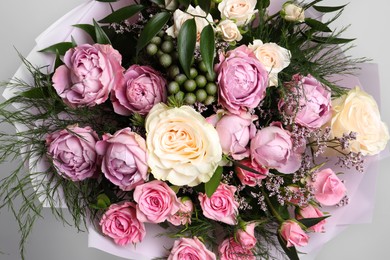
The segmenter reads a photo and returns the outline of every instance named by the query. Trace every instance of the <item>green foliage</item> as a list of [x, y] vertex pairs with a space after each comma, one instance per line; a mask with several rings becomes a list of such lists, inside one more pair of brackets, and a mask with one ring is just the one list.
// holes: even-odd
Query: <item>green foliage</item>
[[215, 38], [214, 31], [211, 25], [210, 24], [204, 28], [201, 33], [200, 40], [200, 49], [203, 62], [204, 62], [208, 72], [211, 75], [215, 75], [213, 67], [214, 67], [215, 46], [214, 41], [215, 43]]
[[194, 54], [197, 34], [196, 36], [196, 26], [195, 19], [189, 19], [185, 21], [180, 29], [177, 41], [178, 43], [178, 51], [179, 61], [182, 68], [187, 77], [190, 78], [190, 68], [194, 60]]
[[96, 39], [96, 43], [103, 44], [111, 44], [111, 41], [107, 35], [104, 31], [94, 19], [93, 22], [95, 31]]
[[205, 191], [207, 196], [210, 197], [211, 197], [218, 187], [221, 181], [223, 171], [223, 167], [219, 166], [218, 166], [216, 170], [210, 180], [206, 183], [205, 184]]
[[75, 45], [73, 42], [62, 42], [50, 46], [41, 50], [38, 51], [40, 52], [44, 52], [55, 53], [55, 54], [57, 53], [62, 56], [70, 49], [76, 46]]
[[117, 10], [99, 21], [101, 23], [119, 23], [134, 16], [136, 14], [145, 8], [145, 6], [141, 5], [130, 5]]

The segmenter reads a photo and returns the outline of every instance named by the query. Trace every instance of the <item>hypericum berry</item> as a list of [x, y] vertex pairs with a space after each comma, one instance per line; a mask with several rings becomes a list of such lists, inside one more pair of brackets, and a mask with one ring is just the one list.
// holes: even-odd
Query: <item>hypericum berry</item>
[[215, 83], [210, 82], [208, 83], [207, 84], [205, 88], [207, 93], [212, 96], [216, 94], [217, 92], [217, 87]]
[[161, 37], [157, 36], [156, 36], [152, 38], [150, 42], [151, 43], [158, 45], [160, 45], [162, 40]]
[[180, 87], [178, 83], [175, 81], [171, 81], [168, 85], [167, 89], [169, 94], [172, 94], [170, 95], [178, 93], [180, 91]]
[[190, 77], [191, 79], [195, 79], [198, 75], [198, 71], [194, 68], [192, 68], [194, 67], [190, 68]]
[[147, 45], [146, 50], [147, 54], [151, 56], [155, 55], [157, 53], [158, 49], [157, 45], [153, 43], [151, 43]]
[[186, 91], [191, 92], [195, 90], [197, 86], [195, 80], [191, 79], [187, 79], [184, 83], [184, 87]]
[[161, 45], [161, 50], [166, 53], [169, 53], [173, 51], [174, 47], [174, 45], [172, 41], [164, 41]]
[[206, 105], [210, 105], [215, 102], [215, 97], [213, 96], [207, 96], [207, 97], [203, 103]]
[[195, 94], [196, 94], [196, 99], [198, 102], [202, 102], [206, 100], [207, 96], [207, 94], [205, 90], [203, 89], [198, 89]]
[[195, 79], [196, 83], [199, 88], [202, 88], [206, 86], [207, 82], [207, 80], [205, 76], [203, 75], [198, 75]]
[[178, 66], [177, 65], [173, 65], [169, 67], [168, 72], [168, 76], [173, 79], [179, 74], [180, 74], [180, 70]]
[[180, 74], [176, 75], [174, 80], [180, 85], [182, 85], [187, 79], [186, 75], [184, 74]]
[[186, 93], [184, 98], [184, 102], [187, 104], [191, 105], [195, 103], [196, 101], [196, 97], [194, 93]]
[[159, 31], [157, 35], [160, 37], [163, 37], [165, 35], [165, 31], [161, 30], [162, 31]]
[[164, 68], [168, 68], [172, 63], [172, 57], [168, 54], [164, 54], [160, 56], [159, 61], [162, 67], [163, 66]]

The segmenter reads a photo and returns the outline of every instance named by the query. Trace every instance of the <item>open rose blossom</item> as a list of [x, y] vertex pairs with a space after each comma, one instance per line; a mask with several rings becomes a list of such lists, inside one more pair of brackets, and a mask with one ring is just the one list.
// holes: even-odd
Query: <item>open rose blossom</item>
[[337, 176], [332, 169], [328, 168], [315, 173], [314, 181], [310, 181], [314, 189], [314, 194], [317, 201], [323, 205], [327, 206], [331, 206], [335, 205], [341, 201], [346, 194], [346, 188], [343, 182]]
[[235, 21], [235, 22], [238, 26], [242, 26], [250, 22], [252, 18], [257, 11], [258, 10], [255, 10], [257, 2], [256, 0], [221, 0], [218, 5], [218, 9], [221, 13], [221, 18], [224, 19], [229, 19]]
[[199, 199], [202, 210], [205, 217], [231, 225], [235, 225], [237, 222], [236, 216], [237, 217], [239, 203], [234, 199], [234, 194], [237, 188], [234, 186], [221, 183], [216, 190], [210, 198], [205, 194], [199, 193], [198, 199]]
[[136, 211], [134, 203], [130, 202], [125, 202], [120, 204], [112, 204], [102, 217], [100, 221], [100, 225], [104, 234], [113, 239], [115, 243], [122, 246], [131, 243], [135, 244], [142, 241], [146, 233], [144, 223], [138, 220], [136, 216]]
[[268, 84], [268, 73], [265, 68], [256, 57], [253, 52], [247, 46], [243, 45], [239, 47], [227, 52], [226, 55], [220, 54], [220, 63], [215, 66], [218, 77], [218, 100], [220, 104], [232, 114], [239, 114], [248, 110], [248, 108], [253, 108], [257, 107], [262, 99], [264, 98]]
[[144, 139], [136, 133], [132, 132], [130, 128], [124, 128], [126, 129], [119, 130], [113, 135], [104, 133], [102, 141], [98, 141], [96, 145], [96, 150], [98, 154], [102, 156], [102, 163], [101, 168], [106, 178], [116, 185], [120, 187], [121, 190], [128, 191], [133, 189], [138, 185], [143, 183], [147, 178], [148, 168], [147, 163], [146, 144]]
[[111, 97], [114, 110], [117, 114], [128, 116], [135, 112], [144, 115], [148, 113], [154, 105], [161, 102], [165, 102], [167, 98], [166, 81], [159, 72], [148, 66], [132, 65], [124, 74], [125, 79], [124, 84], [115, 86], [113, 90], [113, 94]]
[[294, 150], [290, 132], [283, 129], [280, 122], [274, 122], [269, 126], [259, 130], [256, 135], [251, 141], [250, 149], [251, 153], [251, 158], [258, 164], [268, 168], [275, 169], [282, 173], [292, 173], [298, 170], [301, 164], [301, 155], [298, 151]]
[[[312, 129], [320, 128], [331, 119], [332, 115], [331, 108], [331, 92], [315, 78], [310, 75], [305, 76], [299, 75], [294, 75], [292, 82], [287, 83], [290, 85], [289, 89], [294, 95], [286, 100], [281, 99], [278, 105], [280, 110], [285, 112], [287, 115], [292, 116], [297, 124]], [[298, 96], [298, 101], [296, 100], [296, 96]]]
[[236, 238], [239, 243], [240, 243], [242, 247], [246, 249], [250, 249], [254, 248], [257, 242], [257, 240], [255, 236], [255, 231], [256, 223], [248, 223], [245, 225], [245, 229], [239, 229], [236, 234]]
[[64, 65], [59, 66], [54, 73], [52, 80], [55, 90], [67, 105], [73, 108], [86, 106], [90, 107], [104, 103], [108, 98], [110, 92], [115, 86], [123, 84], [123, 69], [121, 66], [121, 54], [110, 45], [93, 44], [95, 45], [84, 44], [66, 51], [64, 58]]
[[233, 237], [225, 239], [219, 246], [218, 249], [220, 260], [230, 260], [234, 259], [241, 260], [256, 260], [256, 258], [252, 251], [249, 249], [245, 248], [239, 243], [235, 241], [234, 237]]
[[216, 258], [215, 254], [206, 248], [204, 244], [196, 237], [190, 238], [186, 238], [182, 237], [174, 242], [173, 248], [172, 248], [169, 257], [168, 255], [168, 260], [215, 260]]
[[193, 203], [189, 197], [181, 197], [183, 198], [178, 198], [180, 202], [180, 207], [178, 211], [174, 214], [170, 216], [169, 216], [167, 220], [172, 224], [176, 226], [182, 225], [191, 224], [191, 216], [194, 210], [194, 206]]
[[[298, 209], [298, 213], [296, 217], [299, 221], [299, 219], [312, 218], [316, 218], [323, 217], [324, 215], [322, 211], [317, 207], [310, 204], [306, 206]], [[324, 226], [326, 222], [326, 220], [325, 219], [307, 229], [316, 232], [323, 232], [325, 231], [325, 227]]]
[[261, 180], [266, 178], [268, 173], [268, 169], [259, 165], [254, 161], [250, 159], [247, 159], [239, 161], [239, 163], [252, 169], [257, 172], [250, 171], [238, 166], [238, 164], [235, 168], [236, 173], [242, 184], [245, 185], [253, 187], [259, 184]]
[[99, 162], [98, 160], [98, 156], [95, 150], [95, 145], [98, 140], [97, 134], [93, 131], [91, 127], [78, 127], [77, 125], [67, 126], [66, 129], [57, 131], [47, 136], [46, 141], [47, 149], [49, 158], [51, 158], [54, 166], [60, 175], [73, 181], [81, 181], [93, 176], [95, 173]]
[[140, 221], [144, 222], [155, 223], [160, 223], [165, 221], [169, 217], [174, 214], [178, 211], [180, 207], [180, 203], [177, 198], [175, 192], [164, 182], [158, 180], [154, 180], [140, 185], [135, 188], [133, 196], [135, 201], [137, 202], [137, 217]]
[[154, 177], [159, 180], [168, 181], [173, 184], [179, 186], [187, 185], [191, 186], [195, 186], [200, 183], [209, 181], [222, 158], [222, 151], [217, 132], [213, 126], [207, 122], [203, 116], [190, 107], [186, 106], [171, 108], [161, 103], [154, 106], [146, 118], [145, 128], [147, 133], [148, 164]]
[[284, 222], [283, 222], [280, 228], [279, 232], [282, 237], [287, 243], [287, 247], [298, 246], [306, 246], [308, 243], [309, 237], [305, 232], [300, 226], [299, 224], [292, 220], [288, 220]]

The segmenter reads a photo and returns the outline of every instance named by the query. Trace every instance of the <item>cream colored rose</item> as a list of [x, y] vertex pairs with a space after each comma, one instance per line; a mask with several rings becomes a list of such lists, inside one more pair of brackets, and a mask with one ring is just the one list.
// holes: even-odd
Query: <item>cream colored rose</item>
[[269, 73], [269, 86], [277, 86], [278, 82], [277, 74], [280, 72], [290, 64], [291, 55], [290, 51], [280, 46], [275, 43], [264, 43], [260, 40], [254, 40], [253, 43], [248, 46], [254, 53], [258, 60], [264, 65], [266, 69]]
[[224, 41], [228, 42], [239, 41], [242, 39], [242, 36], [236, 24], [232, 21], [227, 19], [228, 20], [222, 20], [217, 26], [216, 31]]
[[209, 23], [213, 21], [213, 17], [209, 14], [206, 16], [206, 13], [198, 6], [194, 7], [190, 5], [187, 10], [186, 13], [178, 9], [174, 12], [173, 17], [174, 24], [166, 30], [166, 33], [171, 36], [175, 38], [179, 35], [180, 29], [186, 20], [194, 18], [192, 15], [196, 15], [195, 20], [197, 31], [197, 41], [201, 40], [200, 39], [200, 35], [204, 27], [206, 27]]
[[257, 1], [255, 0], [222, 0], [222, 1], [218, 6], [218, 10], [220, 11], [222, 20], [223, 19], [229, 19], [234, 21], [238, 26], [242, 26], [245, 25], [250, 22], [250, 21], [253, 16], [257, 11], [255, 9]]
[[332, 101], [332, 119], [330, 123], [332, 137], [341, 137], [345, 133], [349, 133], [352, 131], [357, 133], [357, 139], [350, 143], [350, 150], [353, 152], [360, 152], [364, 155], [375, 155], [382, 151], [386, 146], [389, 139], [389, 134], [388, 129], [385, 123], [381, 121], [380, 113], [376, 102], [373, 97], [362, 90], [358, 87], [352, 89], [345, 95]]
[[184, 185], [195, 186], [200, 183], [209, 181], [222, 158], [222, 149], [219, 140], [218, 133], [212, 125], [206, 122], [205, 118], [189, 106], [183, 106], [179, 108], [171, 108], [160, 102], [152, 108], [147, 117], [145, 126], [147, 134], [146, 138], [148, 155], [148, 164], [154, 177], [159, 180], [168, 181], [174, 185], [182, 186]]
[[282, 7], [281, 14], [282, 18], [283, 18], [288, 21], [295, 22], [304, 22], [305, 18], [305, 14], [303, 8], [292, 3], [291, 1], [284, 3]]

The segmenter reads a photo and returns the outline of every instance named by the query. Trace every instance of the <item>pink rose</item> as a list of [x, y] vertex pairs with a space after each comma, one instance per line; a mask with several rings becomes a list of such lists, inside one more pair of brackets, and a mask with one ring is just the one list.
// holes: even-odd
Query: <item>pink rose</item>
[[287, 220], [282, 224], [279, 232], [283, 238], [287, 243], [287, 247], [298, 246], [306, 246], [308, 243], [309, 236], [305, 233], [305, 231], [301, 228], [299, 224], [292, 220]]
[[172, 249], [169, 256], [168, 255], [168, 260], [215, 260], [216, 258], [215, 254], [207, 249], [203, 243], [196, 237], [192, 238], [183, 238], [175, 241]]
[[240, 160], [245, 158], [249, 156], [249, 152], [248, 145], [250, 140], [254, 137], [256, 132], [256, 128], [253, 122], [253, 118], [248, 114], [236, 115], [232, 114], [228, 114], [223, 116], [216, 124], [215, 126], [219, 136], [222, 149], [223, 152], [232, 156], [236, 160]]
[[100, 225], [104, 234], [112, 238], [116, 244], [123, 246], [129, 243], [133, 243], [134, 244], [142, 241], [146, 233], [144, 224], [137, 219], [136, 215], [136, 211], [134, 203], [130, 202], [126, 202], [119, 204], [112, 204], [102, 217], [100, 221]]
[[346, 195], [346, 188], [342, 181], [337, 176], [332, 169], [328, 168], [323, 170], [316, 173], [314, 177], [314, 181], [311, 181], [311, 185], [312, 185], [315, 191], [315, 197], [317, 201], [323, 205], [330, 206], [335, 205], [340, 202], [342, 198]]
[[[323, 212], [318, 209], [319, 208], [314, 206], [310, 204], [302, 208], [299, 208], [297, 216], [297, 219], [314, 218], [319, 218], [324, 216]], [[315, 225], [310, 227], [309, 230], [311, 230], [315, 232], [324, 232], [325, 229], [324, 226], [326, 222], [326, 220], [324, 219]]]
[[323, 85], [320, 82], [310, 75], [304, 77], [301, 75], [293, 75], [293, 81], [286, 84], [291, 85], [290, 89], [292, 92], [291, 96], [286, 100], [281, 100], [279, 103], [279, 110], [285, 111], [288, 115], [293, 116], [295, 123], [312, 129], [319, 128], [329, 121], [332, 117], [331, 108], [331, 92]]
[[127, 116], [135, 112], [144, 115], [148, 113], [155, 104], [162, 102], [166, 102], [167, 97], [166, 82], [165, 78], [158, 72], [151, 67], [147, 66], [132, 65], [124, 74], [125, 82], [121, 85], [116, 85], [113, 90], [112, 101], [115, 113]]
[[121, 66], [121, 54], [110, 45], [93, 44], [95, 45], [84, 44], [71, 49], [66, 52], [64, 58], [64, 64], [57, 68], [52, 79], [55, 90], [67, 105], [73, 108], [86, 106], [91, 107], [105, 102], [108, 98], [110, 92], [114, 86], [123, 84], [123, 69]]
[[102, 141], [97, 142], [96, 146], [96, 150], [99, 155], [103, 156], [102, 164], [101, 168], [106, 178], [116, 185], [120, 187], [121, 190], [128, 191], [133, 189], [138, 185], [143, 183], [147, 178], [148, 168], [147, 161], [146, 144], [144, 139], [136, 133], [132, 132], [130, 128], [125, 128], [114, 133], [114, 135], [104, 133]]
[[268, 73], [264, 67], [252, 52], [247, 46], [243, 45], [228, 52], [227, 52], [226, 56], [220, 54], [220, 63], [216, 65], [216, 71], [218, 75], [218, 95], [218, 100], [220, 104], [233, 114], [238, 114], [247, 111], [248, 108], [256, 108], [265, 95], [266, 89], [268, 85]]
[[289, 202], [296, 205], [300, 205], [301, 206], [304, 202], [306, 205], [306, 201], [303, 199], [305, 198], [304, 194], [301, 189], [297, 186], [293, 185], [290, 185], [286, 187], [286, 190], [288, 198], [288, 202]]
[[293, 173], [299, 169], [301, 162], [301, 154], [294, 150], [290, 132], [284, 130], [279, 122], [275, 122], [268, 126], [258, 131], [256, 135], [251, 141], [250, 149], [251, 153], [251, 158], [260, 165], [277, 170], [282, 173]]
[[223, 222], [230, 225], [234, 225], [237, 223], [236, 216], [238, 212], [238, 208], [239, 204], [234, 198], [234, 194], [236, 190], [236, 187], [222, 183], [221, 182], [217, 189], [210, 198], [205, 194], [199, 193], [198, 199], [199, 199], [201, 207], [203, 211], [203, 215], [207, 218]]
[[238, 166], [235, 167], [235, 169], [237, 176], [240, 180], [243, 185], [245, 185], [253, 187], [259, 184], [261, 180], [266, 178], [268, 173], [268, 169], [257, 164], [256, 162], [249, 159], [244, 159], [246, 160], [239, 161], [239, 163], [252, 169], [258, 172], [258, 173], [246, 170]]
[[257, 240], [255, 236], [254, 235], [254, 231], [256, 224], [257, 223], [249, 223], [251, 224], [246, 224], [245, 229], [246, 230], [240, 229], [238, 230], [236, 234], [236, 238], [239, 243], [240, 243], [242, 247], [246, 249], [250, 249], [254, 248], [257, 242]]
[[191, 216], [194, 209], [193, 203], [189, 197], [182, 197], [184, 198], [179, 198], [180, 203], [180, 207], [178, 211], [173, 215], [169, 216], [167, 220], [172, 224], [176, 226], [182, 225], [191, 224]]
[[175, 192], [164, 182], [158, 180], [154, 180], [140, 185], [135, 188], [133, 196], [135, 201], [137, 202], [137, 217], [141, 222], [159, 223], [163, 222], [170, 216], [174, 214], [178, 211], [180, 207], [180, 203], [177, 198]]
[[231, 259], [240, 260], [256, 260], [256, 258], [251, 250], [243, 247], [240, 243], [236, 242], [234, 238], [232, 237], [227, 239], [226, 239], [219, 245], [218, 249], [220, 256], [220, 260], [233, 260]]
[[57, 131], [47, 136], [46, 141], [48, 155], [52, 160], [53, 164], [57, 171], [60, 175], [73, 181], [81, 181], [94, 175], [98, 164], [98, 157], [95, 149], [95, 145], [98, 139], [97, 135], [89, 126], [82, 128], [75, 125], [71, 126], [68, 126], [67, 129]]

